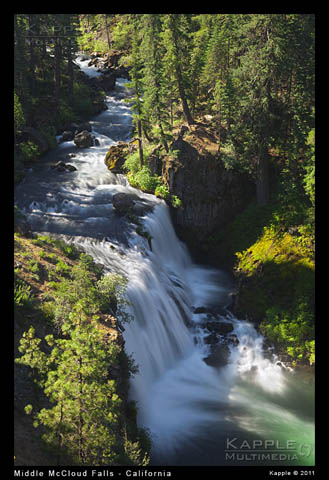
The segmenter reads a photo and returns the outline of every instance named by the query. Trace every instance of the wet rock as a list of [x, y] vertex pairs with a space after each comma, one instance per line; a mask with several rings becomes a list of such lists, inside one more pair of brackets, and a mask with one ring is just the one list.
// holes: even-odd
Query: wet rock
[[73, 131], [67, 131], [69, 130], [65, 131], [62, 134], [61, 142], [64, 142], [73, 140], [74, 136], [74, 135]]
[[83, 131], [75, 135], [74, 140], [76, 147], [81, 148], [87, 148], [93, 145], [93, 141], [92, 136], [90, 132], [86, 130], [83, 130]]
[[128, 213], [132, 209], [134, 205], [134, 201], [133, 200], [128, 194], [122, 193], [118, 193], [113, 196], [112, 200], [112, 204], [116, 211], [120, 214], [124, 214]]
[[55, 169], [57, 171], [65, 171], [65, 164], [66, 166], [65, 162], [61, 161], [59, 161], [55, 164], [50, 166], [51, 169]]
[[114, 173], [123, 173], [122, 168], [129, 150], [128, 144], [124, 142], [120, 142], [116, 145], [112, 145], [108, 151], [105, 157], [104, 162], [108, 169]]
[[217, 333], [212, 333], [204, 338], [204, 343], [213, 345], [218, 343], [218, 338], [216, 334]]
[[70, 164], [66, 164], [65, 166], [66, 170], [71, 171], [69, 172], [75, 171], [78, 169], [74, 166]]
[[205, 307], [195, 307], [193, 313], [196, 314], [202, 314], [209, 313], [209, 309], [208, 309]]
[[228, 346], [224, 344], [219, 344], [212, 347], [210, 355], [206, 357], [203, 359], [206, 364], [210, 366], [217, 367], [222, 367], [226, 365], [227, 365], [230, 353], [230, 350]]
[[227, 341], [231, 343], [236, 346], [240, 343], [238, 338], [237, 335], [233, 334], [231, 334], [226, 337]]
[[77, 168], [70, 164], [66, 164], [66, 163], [62, 161], [58, 161], [58, 162], [50, 167], [52, 169], [54, 169], [59, 172], [71, 171], [76, 171], [77, 169]]
[[213, 331], [221, 335], [225, 335], [232, 332], [234, 328], [232, 324], [232, 323], [221, 322], [211, 321], [213, 322], [208, 322], [206, 323], [206, 327], [209, 331]]

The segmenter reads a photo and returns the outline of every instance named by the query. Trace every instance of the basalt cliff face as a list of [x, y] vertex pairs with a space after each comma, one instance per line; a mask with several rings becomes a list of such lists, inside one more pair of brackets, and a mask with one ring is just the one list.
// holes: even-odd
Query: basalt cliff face
[[173, 143], [171, 147], [173, 155], [169, 155], [164, 158], [162, 175], [171, 195], [177, 195], [182, 202], [182, 206], [174, 211], [174, 219], [177, 231], [181, 238], [188, 243], [191, 248], [196, 248], [211, 235], [215, 229], [226, 224], [247, 206], [254, 194], [254, 186], [249, 177], [245, 174], [226, 169], [219, 153], [215, 135], [207, 128], [201, 124], [197, 124], [181, 131], [178, 137]]

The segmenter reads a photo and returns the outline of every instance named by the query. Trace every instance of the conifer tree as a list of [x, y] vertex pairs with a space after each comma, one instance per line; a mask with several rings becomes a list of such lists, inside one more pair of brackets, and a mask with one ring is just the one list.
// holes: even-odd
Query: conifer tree
[[166, 84], [163, 69], [163, 59], [164, 51], [160, 36], [162, 28], [161, 16], [158, 14], [144, 14], [143, 19], [144, 37], [141, 45], [141, 49], [143, 61], [143, 80], [144, 90], [143, 105], [144, 117], [148, 118], [149, 122], [155, 121], [160, 131], [160, 139], [167, 153], [169, 150], [164, 130], [165, 126], [169, 128], [168, 115], [167, 93], [169, 94], [168, 84]]
[[[41, 424], [47, 429], [43, 439], [59, 452], [65, 452], [79, 464], [101, 465], [113, 463], [116, 457], [113, 447], [116, 442], [116, 434], [118, 430], [118, 415], [120, 400], [115, 390], [115, 381], [108, 379], [108, 367], [115, 362], [118, 351], [114, 344], [105, 344], [101, 331], [87, 319], [82, 309], [70, 314], [70, 323], [64, 323], [62, 329], [65, 334], [65, 338], [56, 340], [52, 334], [44, 338], [51, 349], [49, 356], [41, 351], [39, 345], [42, 340], [35, 338], [33, 327], [23, 337], [19, 350], [24, 355], [15, 361], [38, 369], [39, 377], [39, 382], [53, 407], [49, 408], [44, 408], [35, 415], [35, 425]], [[27, 406], [27, 411], [31, 411], [31, 406]]]
[[164, 31], [163, 35], [166, 49], [166, 54], [164, 59], [168, 76], [172, 73], [173, 79], [177, 86], [180, 100], [181, 100], [185, 119], [188, 124], [192, 125], [194, 122], [188, 103], [188, 95], [190, 78], [189, 73], [189, 65], [190, 55], [188, 37], [188, 26], [187, 19], [185, 14], [166, 14], [164, 21]]
[[140, 41], [138, 35], [138, 27], [140, 20], [137, 15], [131, 14], [131, 53], [130, 62], [131, 68], [130, 72], [131, 82], [129, 85], [133, 90], [134, 94], [130, 101], [133, 102], [132, 109], [133, 107], [134, 113], [133, 118], [137, 128], [140, 168], [142, 168], [144, 161], [142, 133], [142, 98], [143, 94], [142, 85], [142, 61], [141, 61], [139, 45]]

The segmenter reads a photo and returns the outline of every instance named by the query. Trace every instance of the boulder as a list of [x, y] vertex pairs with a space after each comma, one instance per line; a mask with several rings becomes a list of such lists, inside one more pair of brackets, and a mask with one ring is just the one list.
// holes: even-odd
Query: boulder
[[226, 365], [227, 365], [230, 353], [230, 349], [229, 349], [228, 345], [223, 344], [219, 344], [211, 347], [211, 352], [209, 356], [203, 359], [206, 364], [210, 366], [217, 367], [222, 367]]
[[204, 338], [204, 343], [212, 345], [214, 345], [218, 343], [218, 338], [215, 332], [212, 333]]
[[76, 147], [81, 148], [87, 148], [93, 145], [93, 141], [91, 133], [86, 130], [83, 131], [75, 135], [74, 140]]
[[73, 140], [74, 136], [74, 135], [73, 131], [72, 131], [67, 130], [63, 132], [62, 135], [61, 141], [64, 142]]
[[209, 309], [208, 309], [205, 307], [195, 307], [193, 313], [196, 314], [202, 314], [209, 313]]
[[112, 200], [112, 204], [116, 211], [120, 214], [124, 214], [128, 213], [132, 209], [134, 205], [134, 201], [133, 200], [129, 195], [129, 194], [122, 193], [118, 193], [113, 196]]
[[77, 168], [70, 164], [66, 164], [66, 163], [62, 161], [58, 161], [58, 162], [50, 167], [50, 168], [60, 172], [69, 171], [76, 171], [77, 169]]
[[112, 145], [108, 151], [105, 157], [104, 162], [108, 169], [114, 173], [122, 173], [122, 168], [129, 150], [129, 145], [124, 142], [120, 142], [116, 145]]
[[234, 328], [232, 324], [233, 323], [220, 322], [212, 321], [206, 323], [206, 327], [209, 331], [214, 332], [215, 332], [221, 335], [225, 335], [232, 332]]
[[58, 171], [65, 171], [65, 164], [66, 166], [65, 162], [61, 161], [59, 161], [55, 164], [50, 166], [51, 169], [56, 169]]
[[76, 171], [77, 169], [76, 167], [70, 164], [66, 164], [65, 166], [66, 170], [70, 171], [73, 172], [71, 171]]

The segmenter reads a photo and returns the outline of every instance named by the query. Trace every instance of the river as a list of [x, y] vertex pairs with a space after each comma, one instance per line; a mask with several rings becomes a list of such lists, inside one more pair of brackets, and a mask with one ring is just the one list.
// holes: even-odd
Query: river
[[[229, 310], [232, 285], [226, 274], [220, 270], [197, 264], [193, 261], [186, 246], [177, 238], [165, 201], [130, 187], [124, 175], [109, 173], [104, 164], [104, 157], [110, 146], [131, 137], [132, 115], [129, 105], [123, 101], [128, 95], [124, 79], [117, 79], [115, 90], [107, 93], [106, 102], [108, 109], [90, 120], [92, 131], [99, 145], [77, 150], [72, 141], [64, 142], [43, 157], [27, 174], [23, 182], [16, 188], [15, 201], [27, 217], [34, 231], [59, 235], [80, 247], [103, 265], [105, 272], [119, 272], [128, 278], [127, 295], [134, 320], [125, 326], [124, 336], [126, 352], [132, 355], [140, 370], [131, 380], [130, 397], [138, 403], [138, 425], [147, 428], [152, 438], [151, 465], [269, 465], [273, 466], [314, 465], [314, 383], [308, 383], [297, 373], [277, 364], [275, 356], [266, 355], [262, 337], [249, 322], [234, 317]], [[230, 353], [227, 364], [221, 367], [210, 366], [204, 361], [210, 351], [205, 324], [209, 319], [214, 322], [230, 324], [231, 334], [238, 341], [227, 343]], [[135, 194], [136, 204], [145, 209], [142, 227], [152, 235], [152, 250], [145, 238], [135, 233], [136, 226], [116, 214], [111, 202], [113, 195], [119, 192]], [[74, 172], [59, 172], [49, 167], [57, 160], [64, 160], [77, 168]], [[77, 58], [77, 63], [87, 74], [94, 76], [99, 74], [95, 68], [87, 66], [87, 62]]]

